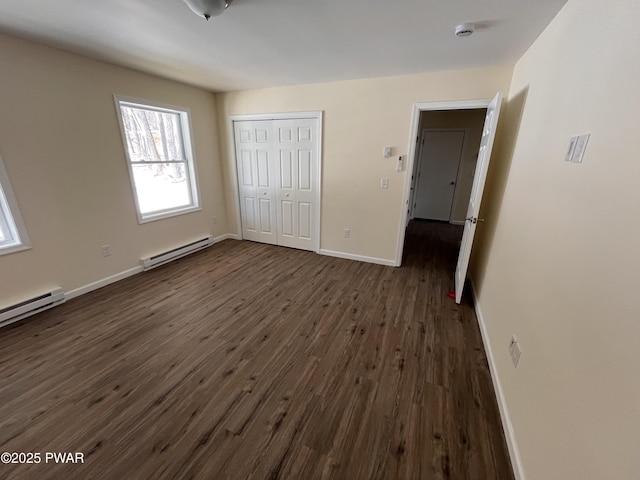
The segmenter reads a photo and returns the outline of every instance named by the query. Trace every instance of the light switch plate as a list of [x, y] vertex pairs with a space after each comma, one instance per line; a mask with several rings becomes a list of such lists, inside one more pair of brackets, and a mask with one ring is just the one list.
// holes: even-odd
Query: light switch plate
[[572, 162], [572, 160], [576, 145], [579, 137], [577, 136], [573, 136], [572, 138], [571, 136], [569, 147], [565, 157], [565, 161], [570, 162]]
[[384, 147], [383, 154], [384, 157], [387, 158], [391, 157], [391, 153], [392, 147]]
[[572, 158], [572, 163], [582, 163], [584, 154], [590, 137], [589, 133], [578, 136], [573, 153]]
[[381, 179], [381, 189], [388, 189], [389, 181], [390, 180], [386, 178], [382, 178], [384, 179]]

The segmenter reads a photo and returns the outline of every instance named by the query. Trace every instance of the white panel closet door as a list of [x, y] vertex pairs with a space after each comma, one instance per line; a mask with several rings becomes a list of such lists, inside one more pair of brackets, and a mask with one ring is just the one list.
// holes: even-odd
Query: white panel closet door
[[277, 204], [278, 245], [313, 251], [317, 249], [318, 232], [316, 232], [315, 203], [319, 197], [318, 190], [316, 149], [317, 141], [317, 121], [313, 119], [298, 119], [294, 120], [274, 120], [274, 154], [277, 159], [276, 169], [277, 177]]
[[313, 251], [319, 248], [318, 208], [320, 199], [319, 136], [319, 120], [314, 118], [302, 119], [290, 119], [235, 121], [234, 126], [238, 181], [243, 238], [250, 240]]
[[272, 126], [270, 121], [254, 122], [234, 122], [239, 194], [243, 238], [264, 243], [277, 244], [276, 209], [276, 190], [274, 180], [275, 176], [272, 146]]

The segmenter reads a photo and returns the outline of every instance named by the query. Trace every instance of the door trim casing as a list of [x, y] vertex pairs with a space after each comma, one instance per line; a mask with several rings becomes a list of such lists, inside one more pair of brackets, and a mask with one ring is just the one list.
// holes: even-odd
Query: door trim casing
[[[469, 100], [437, 102], [417, 103], [413, 105], [412, 124], [410, 132], [409, 145], [406, 168], [405, 172], [413, 172], [418, 141], [415, 138], [420, 136], [419, 127], [421, 112], [426, 111], [449, 110], [461, 110], [480, 109], [489, 107], [492, 99], [481, 99], [479, 100]], [[401, 266], [404, 248], [407, 220], [407, 212], [411, 183], [411, 175], [406, 173], [404, 183], [404, 191], [401, 205], [400, 220], [396, 252], [395, 266]]]
[[321, 202], [322, 196], [321, 192], [323, 128], [323, 111], [308, 111], [304, 112], [289, 112], [254, 114], [247, 114], [229, 115], [228, 120], [229, 134], [228, 138], [229, 142], [228, 147], [233, 163], [232, 173], [234, 193], [234, 203], [236, 211], [236, 219], [239, 239], [243, 239], [242, 230], [242, 223], [240, 205], [240, 193], [238, 184], [237, 163], [237, 158], [235, 150], [235, 133], [234, 122], [247, 121], [284, 120], [309, 119], [316, 119], [318, 123], [318, 140], [316, 148], [317, 161], [316, 165], [315, 180], [316, 194], [314, 210], [316, 217], [316, 230], [318, 238], [316, 239], [314, 253], [320, 253], [321, 229]]

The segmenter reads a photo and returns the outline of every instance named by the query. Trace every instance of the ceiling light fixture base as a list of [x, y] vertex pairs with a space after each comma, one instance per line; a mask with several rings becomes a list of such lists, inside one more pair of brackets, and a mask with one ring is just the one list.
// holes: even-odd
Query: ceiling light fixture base
[[204, 17], [208, 21], [213, 16], [221, 15], [229, 6], [233, 0], [182, 0], [188, 5], [191, 10], [199, 16]]

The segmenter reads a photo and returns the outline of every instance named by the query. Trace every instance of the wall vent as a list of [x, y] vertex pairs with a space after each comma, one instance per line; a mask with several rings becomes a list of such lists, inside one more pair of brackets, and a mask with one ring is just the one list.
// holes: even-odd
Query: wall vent
[[58, 288], [49, 292], [1, 309], [0, 310], [0, 327], [2, 327], [60, 304], [65, 302], [65, 295], [62, 289]]
[[182, 257], [210, 246], [213, 244], [213, 238], [209, 236], [202, 239], [149, 257], [141, 259], [145, 271], [165, 264]]

